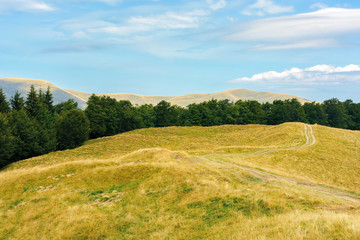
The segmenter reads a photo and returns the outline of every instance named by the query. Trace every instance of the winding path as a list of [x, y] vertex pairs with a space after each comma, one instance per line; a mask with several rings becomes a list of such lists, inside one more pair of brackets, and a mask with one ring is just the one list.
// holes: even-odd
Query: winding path
[[281, 150], [285, 150], [298, 149], [311, 146], [315, 144], [316, 143], [316, 139], [314, 135], [313, 130], [311, 125], [304, 124], [304, 131], [306, 140], [304, 144], [297, 146], [287, 147], [283, 148], [271, 149], [260, 150], [253, 153], [253, 155], [262, 155], [267, 154]]
[[[264, 182], [276, 181], [280, 181], [292, 184], [301, 185], [314, 191], [319, 193], [326, 194], [346, 200], [352, 201], [353, 202], [360, 203], [360, 196], [340, 189], [335, 188], [313, 183], [289, 177], [282, 176], [259, 169], [231, 162], [221, 160], [218, 156], [215, 155], [198, 157], [202, 160], [208, 163], [215, 164], [222, 169], [235, 175], [239, 175], [239, 170], [244, 171], [259, 179], [260, 179]], [[303, 148], [312, 146], [316, 143], [316, 139], [311, 125], [304, 124], [304, 128], [305, 136], [306, 140], [304, 144], [297, 146], [287, 147], [285, 148], [269, 149], [257, 151], [249, 155], [262, 155], [271, 153], [276, 151], [285, 150], [295, 150]], [[235, 156], [232, 153], [231, 156]], [[221, 156], [224, 157], [223, 153]]]

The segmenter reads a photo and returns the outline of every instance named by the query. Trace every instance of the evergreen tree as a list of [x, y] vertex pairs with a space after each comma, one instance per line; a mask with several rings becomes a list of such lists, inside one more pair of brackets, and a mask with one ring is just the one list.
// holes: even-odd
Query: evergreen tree
[[56, 118], [55, 116], [48, 108], [45, 104], [41, 104], [40, 108], [36, 117], [34, 120], [38, 123], [39, 127], [39, 138], [38, 138], [40, 146], [42, 147], [42, 152], [45, 153], [51, 152], [56, 150], [57, 142], [56, 135], [55, 122]]
[[64, 111], [67, 111], [75, 109], [79, 109], [78, 107], [78, 103], [73, 100], [74, 99], [70, 99], [64, 102], [62, 102], [54, 106], [54, 111], [59, 114], [60, 114]]
[[[40, 98], [36, 92], [34, 85], [31, 85], [30, 90], [27, 96], [27, 99], [25, 103], [25, 108], [29, 115], [32, 117], [36, 118], [39, 113], [41, 104]], [[41, 95], [41, 92], [40, 93]]]
[[15, 149], [13, 159], [15, 160], [19, 160], [39, 155], [44, 153], [44, 152], [39, 140], [41, 132], [41, 127], [35, 119], [29, 117], [28, 113], [24, 109], [20, 109], [22, 110], [11, 112], [9, 121], [11, 126], [12, 134], [15, 138]]
[[6, 99], [5, 93], [4, 93], [2, 88], [0, 88], [0, 113], [6, 113], [10, 112], [11, 109], [10, 108], [9, 104]]
[[11, 103], [11, 107], [13, 111], [18, 111], [22, 109], [23, 107], [24, 109], [25, 101], [23, 97], [22, 97], [20, 92], [16, 91], [13, 97], [12, 96], [10, 101]]
[[67, 149], [71, 149], [79, 146], [83, 144], [87, 140], [88, 140], [90, 128], [90, 124], [85, 114], [82, 110], [77, 110], [73, 109], [66, 112], [57, 120], [56, 124], [58, 143], [58, 149], [62, 150]]
[[94, 94], [93, 93], [88, 100], [87, 104], [87, 108], [85, 109], [85, 113], [87, 117], [90, 122], [90, 132], [89, 134], [90, 138], [95, 138], [104, 136], [106, 132], [106, 123], [105, 125], [106, 114], [101, 104], [101, 100], [100, 97], [99, 97]]
[[14, 137], [12, 136], [11, 129], [10, 125], [9, 125], [7, 116], [3, 113], [0, 113], [0, 169], [10, 163], [12, 159], [15, 148], [14, 141]]
[[40, 94], [41, 92], [39, 94], [40, 98], [42, 98], [42, 102], [51, 113], [54, 113], [53, 99], [53, 95], [50, 90], [50, 89], [49, 85], [45, 93]]

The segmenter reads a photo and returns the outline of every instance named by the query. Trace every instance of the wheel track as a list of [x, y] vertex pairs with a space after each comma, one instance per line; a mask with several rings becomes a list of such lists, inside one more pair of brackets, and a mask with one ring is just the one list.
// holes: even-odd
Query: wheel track
[[[234, 163], [221, 160], [215, 154], [210, 156], [204, 156], [198, 157], [205, 161], [219, 164], [223, 166], [225, 170], [231, 173], [237, 175], [233, 172], [237, 170], [235, 169], [240, 169], [260, 179], [265, 182], [275, 181], [279, 181], [297, 185], [301, 185], [314, 191], [322, 194], [326, 194], [334, 196], [338, 198], [358, 203], [360, 204], [360, 196], [340, 189], [335, 188], [317, 184], [310, 182], [293, 178], [282, 176], [259, 169]], [[316, 143], [316, 139], [311, 125], [304, 124], [304, 128], [305, 138], [306, 140], [304, 144], [297, 146], [283, 148], [262, 150], [253, 153], [252, 155], [262, 155], [271, 153], [276, 151], [287, 150], [296, 150], [314, 145]], [[224, 157], [223, 153], [221, 156]], [[230, 156], [234, 156], [233, 154]]]

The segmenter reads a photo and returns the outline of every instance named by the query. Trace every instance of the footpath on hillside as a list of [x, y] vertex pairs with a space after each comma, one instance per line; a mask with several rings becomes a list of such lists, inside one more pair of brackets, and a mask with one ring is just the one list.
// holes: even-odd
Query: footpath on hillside
[[[235, 175], [237, 174], [236, 171], [244, 171], [259, 179], [264, 182], [279, 181], [297, 185], [300, 185], [319, 193], [326, 194], [339, 198], [353, 202], [360, 203], [360, 196], [343, 190], [314, 183], [285, 176], [281, 176], [277, 174], [271, 173], [264, 170], [258, 168], [254, 168], [240, 164], [221, 160], [220, 158], [215, 155], [206, 155], [199, 158], [203, 160], [208, 163], [216, 164], [226, 171], [230, 172]], [[269, 154], [277, 151], [288, 150], [296, 150], [313, 146], [317, 142], [311, 125], [305, 124], [304, 127], [305, 139], [305, 143], [301, 145], [281, 148], [260, 150], [249, 154], [252, 155], [260, 155]], [[221, 157], [226, 157], [226, 154], [221, 154]], [[229, 154], [229, 156], [236, 156], [236, 154]]]

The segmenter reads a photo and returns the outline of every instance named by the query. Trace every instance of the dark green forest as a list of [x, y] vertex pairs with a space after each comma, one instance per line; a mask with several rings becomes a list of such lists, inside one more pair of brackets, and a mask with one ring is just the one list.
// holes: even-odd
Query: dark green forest
[[319, 103], [314, 102], [302, 104], [296, 99], [283, 100], [276, 100], [272, 103], [261, 103], [252, 100], [231, 102], [227, 100], [212, 100], [196, 104], [191, 104], [184, 108], [162, 101], [156, 105], [147, 104], [139, 106], [132, 105], [130, 101], [118, 100], [109, 97], [92, 95], [88, 100], [88, 107], [84, 110], [79, 109], [77, 103], [71, 100], [54, 105], [52, 93], [49, 88], [45, 91], [36, 91], [32, 85], [25, 99], [18, 91], [11, 98], [8, 102], [2, 89], [0, 87], [0, 168], [16, 161], [40, 155], [54, 151], [74, 148], [82, 145], [86, 140], [105, 136], [109, 136], [141, 128], [176, 126], [212, 126], [228, 124], [263, 124], [274, 125], [286, 122], [301, 122], [355, 130], [360, 130], [360, 103], [354, 103], [351, 99], [342, 102], [335, 98]]

